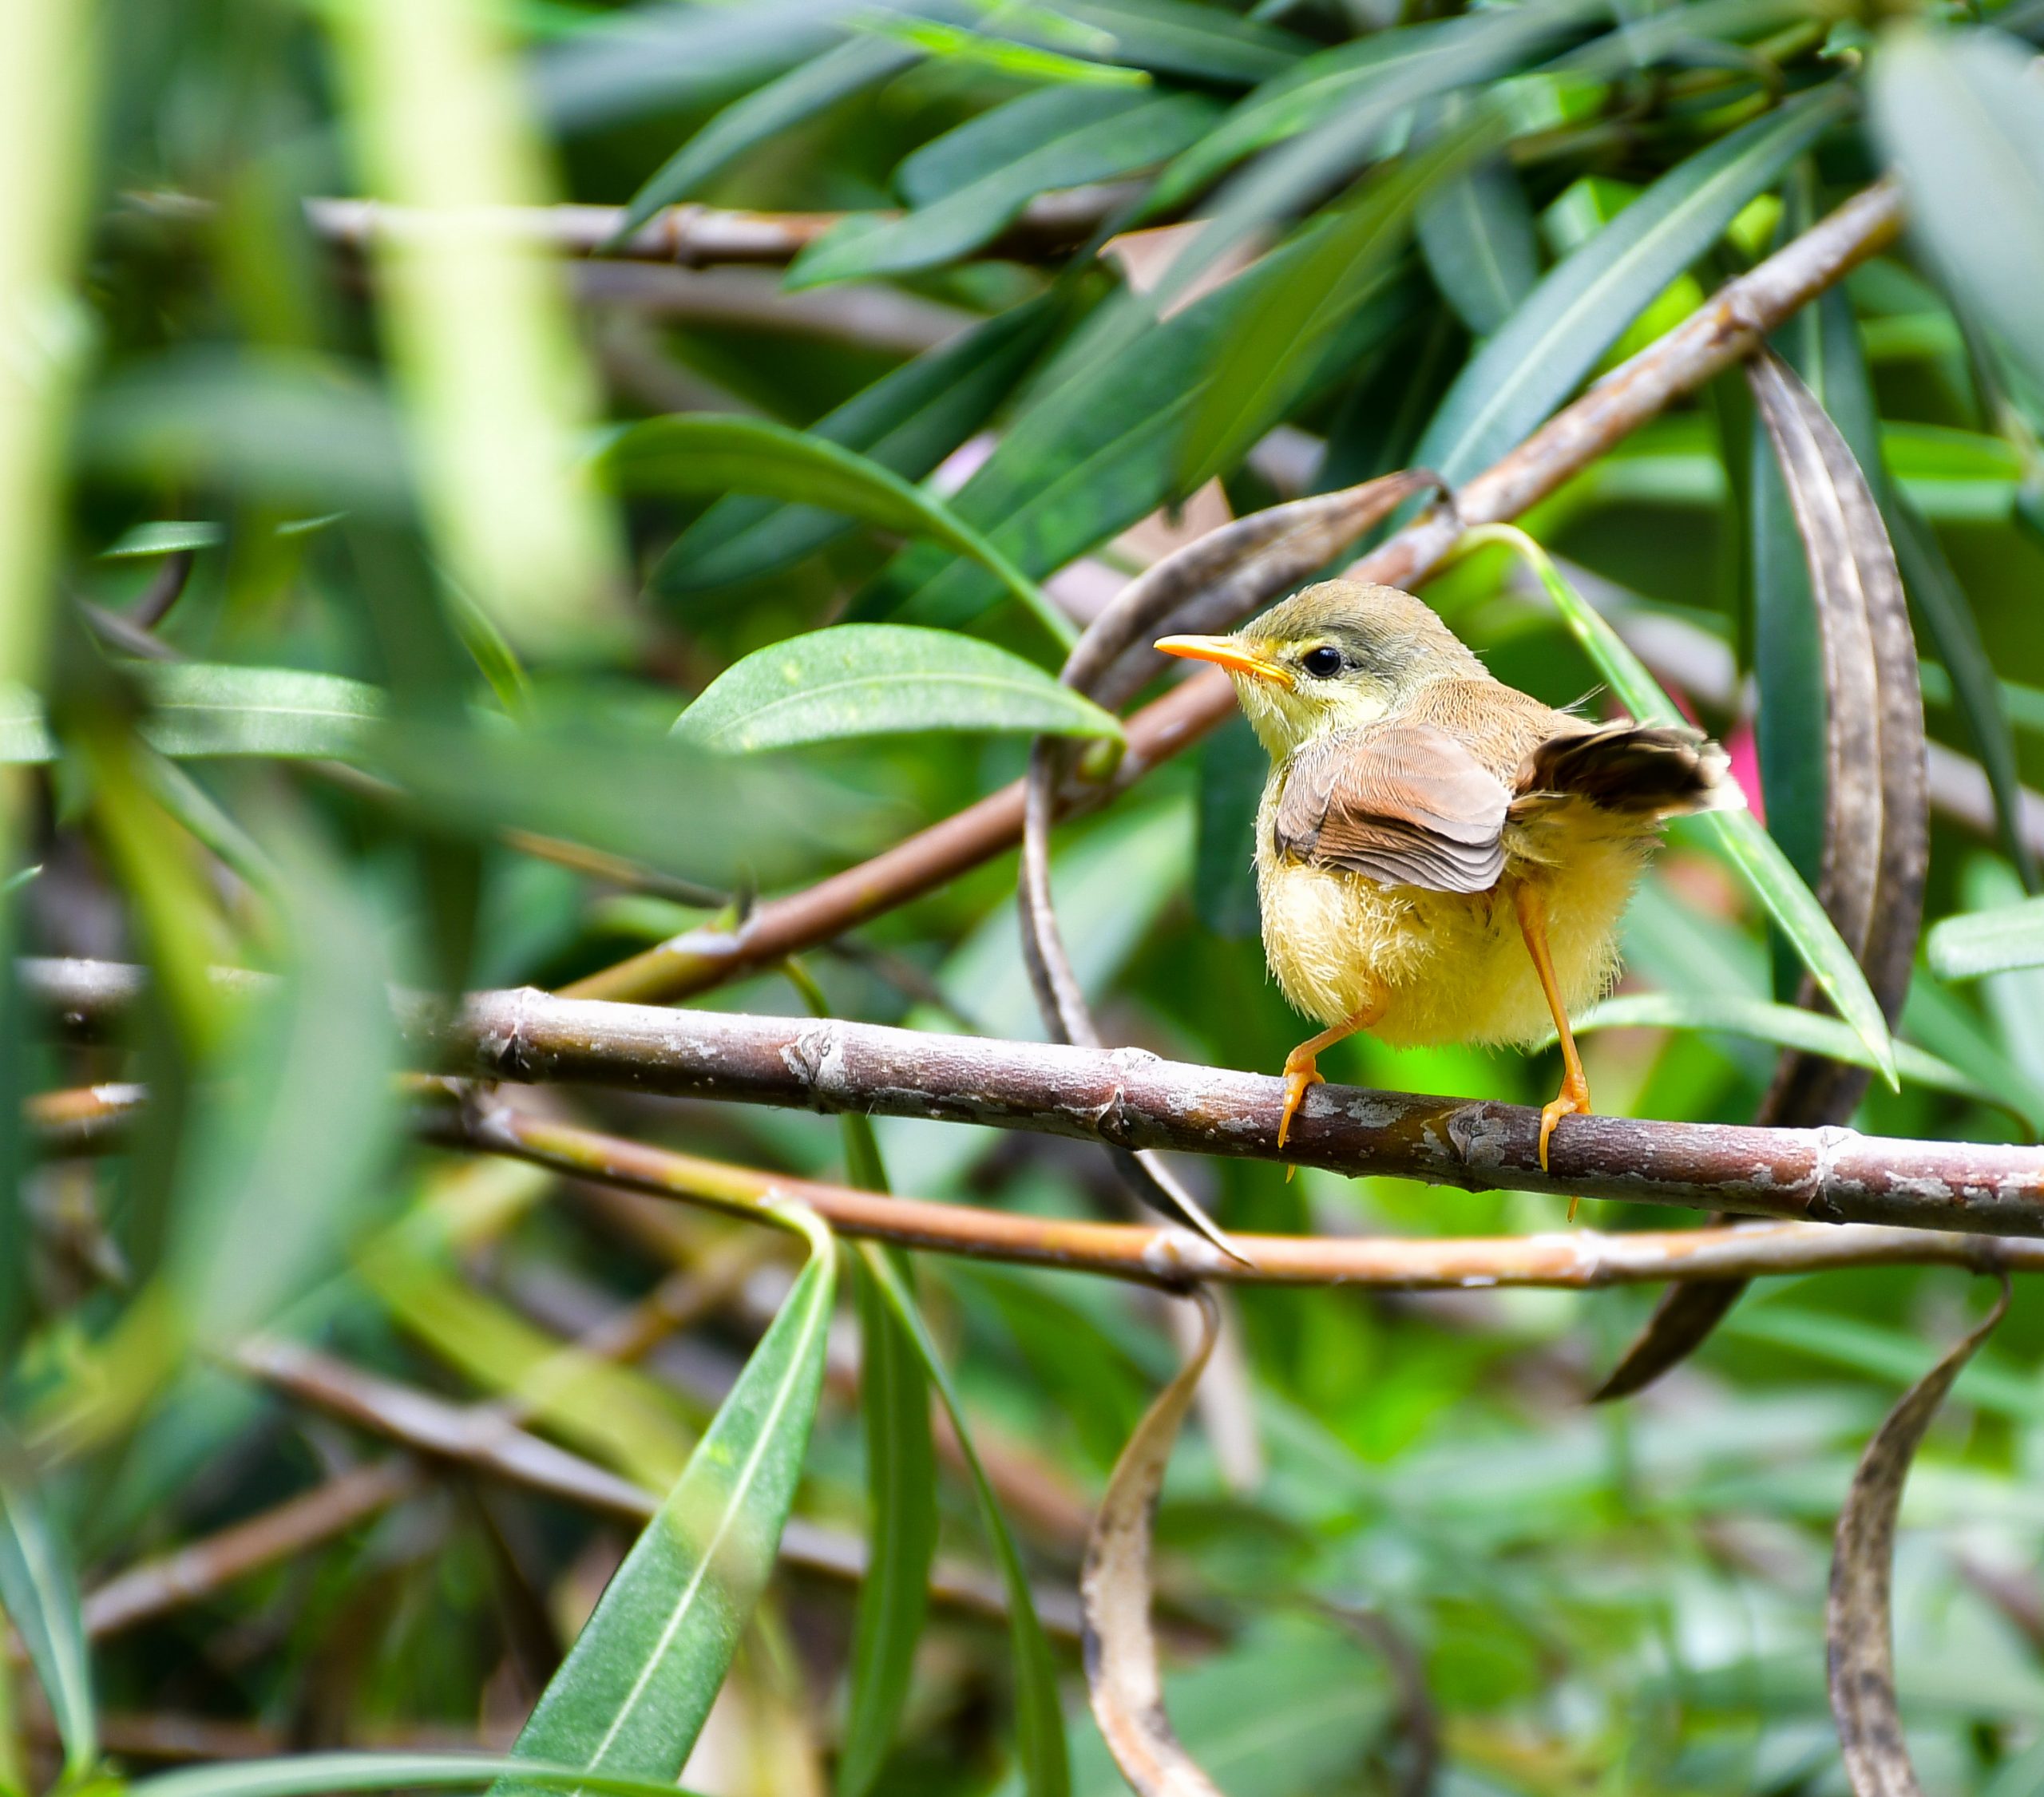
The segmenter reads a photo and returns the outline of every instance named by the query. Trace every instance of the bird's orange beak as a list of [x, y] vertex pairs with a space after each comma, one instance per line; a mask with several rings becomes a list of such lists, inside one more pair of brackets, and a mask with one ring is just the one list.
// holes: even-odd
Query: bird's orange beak
[[1233, 673], [1244, 675], [1289, 688], [1295, 683], [1289, 671], [1281, 665], [1245, 647], [1240, 640], [1234, 636], [1188, 635], [1170, 636], [1157, 640], [1153, 647], [1167, 655], [1210, 662]]

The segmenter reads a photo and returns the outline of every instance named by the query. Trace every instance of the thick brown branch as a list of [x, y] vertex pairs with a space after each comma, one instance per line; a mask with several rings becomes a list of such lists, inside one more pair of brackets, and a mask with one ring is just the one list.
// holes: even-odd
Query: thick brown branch
[[[1472, 1189], [1511, 1189], [1828, 1223], [1864, 1222], [1985, 1235], [2044, 1236], [2044, 1148], [1864, 1137], [1848, 1129], [1799, 1130], [1590, 1117], [1565, 1119], [1543, 1171], [1537, 1154], [1539, 1112], [1523, 1106], [1326, 1085], [1309, 1094], [1281, 1150], [1276, 1138], [1283, 1086], [1274, 1077], [1171, 1062], [1139, 1049], [1103, 1051], [921, 1032], [847, 1022], [731, 1015], [569, 999], [529, 989], [470, 995], [452, 1018], [415, 1000], [406, 1005], [414, 1044], [450, 1071], [520, 1083], [562, 1082], [829, 1112], [853, 1110], [1041, 1131], [1131, 1149], [1155, 1149], [1294, 1162], [1349, 1174], [1384, 1174]], [[105, 1026], [138, 988], [133, 970], [94, 962], [23, 962], [22, 988], [81, 1030]], [[427, 1123], [485, 1148], [497, 1113], [486, 1105], [461, 1124]], [[1182, 1277], [1218, 1270], [1188, 1260], [1171, 1271]]]
[[[1507, 520], [1527, 510], [1665, 408], [1749, 353], [1770, 330], [1895, 239], [1903, 216], [1898, 190], [1885, 181], [1869, 188], [1717, 295], [1685, 322], [1620, 366], [1458, 494], [1455, 515], [1437, 509], [1353, 566], [1353, 577], [1412, 587], [1436, 568], [1464, 525]], [[924, 893], [1015, 844], [1024, 826], [1024, 792], [1019, 781], [855, 868], [803, 891], [759, 906], [737, 933], [698, 931], [673, 939], [567, 988], [572, 996], [647, 1001], [696, 994], [815, 944]], [[1111, 798], [1215, 727], [1233, 709], [1233, 687], [1226, 675], [1211, 671], [1187, 680], [1128, 720], [1129, 751], [1109, 782], [1067, 790], [1061, 807], [1068, 812]]]
[[473, 1104], [430, 1113], [424, 1126], [434, 1141], [515, 1156], [577, 1178], [746, 1213], [770, 1194], [808, 1204], [842, 1233], [927, 1250], [1176, 1287], [1190, 1275], [1237, 1283], [1301, 1286], [1351, 1284], [1406, 1290], [1460, 1290], [1508, 1286], [1593, 1288], [1612, 1284], [1801, 1273], [1872, 1264], [1956, 1264], [1981, 1270], [2044, 1271], [2044, 1242], [1878, 1225], [1788, 1222], [1667, 1232], [1558, 1231], [1527, 1237], [1424, 1238], [1235, 1236], [1252, 1265], [1216, 1257], [1200, 1239], [1182, 1229], [1059, 1219], [885, 1195], [703, 1159], [533, 1116], [507, 1104]]

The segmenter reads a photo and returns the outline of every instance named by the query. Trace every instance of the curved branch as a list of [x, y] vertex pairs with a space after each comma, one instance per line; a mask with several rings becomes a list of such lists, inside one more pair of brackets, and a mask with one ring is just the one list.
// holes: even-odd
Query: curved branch
[[[1453, 545], [1461, 526], [1507, 520], [1526, 511], [1666, 406], [1751, 352], [1774, 327], [1894, 239], [1903, 221], [1899, 190], [1885, 180], [1866, 189], [1795, 241], [1725, 287], [1682, 324], [1623, 364], [1456, 495], [1456, 517], [1439, 507], [1350, 568], [1351, 577], [1409, 588], [1422, 580]], [[697, 931], [675, 938], [566, 988], [572, 996], [644, 1001], [688, 996], [779, 960], [921, 896], [1015, 844], [1024, 824], [1023, 784], [1018, 781], [866, 862], [799, 893], [759, 906], [737, 933]], [[1213, 671], [1187, 679], [1128, 719], [1128, 752], [1109, 781], [1064, 791], [1060, 808], [1068, 812], [1105, 802], [1222, 722], [1234, 708], [1233, 687], [1226, 675]]]

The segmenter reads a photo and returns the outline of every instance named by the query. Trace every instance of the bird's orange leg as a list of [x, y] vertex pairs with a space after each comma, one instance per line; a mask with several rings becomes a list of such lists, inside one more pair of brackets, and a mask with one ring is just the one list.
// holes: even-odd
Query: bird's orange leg
[[1315, 1065], [1318, 1053], [1372, 1024], [1382, 1011], [1382, 999], [1374, 999], [1342, 1023], [1323, 1031], [1291, 1050], [1285, 1062], [1285, 1097], [1278, 1134], [1278, 1145], [1284, 1146], [1294, 1115], [1312, 1085], [1324, 1083]]
[[[1543, 1171], [1549, 1167], [1549, 1140], [1561, 1117], [1590, 1112], [1590, 1104], [1589, 1088], [1559, 986], [1547, 943], [1543, 900], [1538, 888], [1523, 881], [1515, 888], [1515, 903], [1522, 932], [1558, 1031], [1566, 1070], [1560, 1094], [1543, 1108], [1538, 1154]], [[1570, 1215], [1572, 1220], [1576, 1203], [1572, 1200]]]

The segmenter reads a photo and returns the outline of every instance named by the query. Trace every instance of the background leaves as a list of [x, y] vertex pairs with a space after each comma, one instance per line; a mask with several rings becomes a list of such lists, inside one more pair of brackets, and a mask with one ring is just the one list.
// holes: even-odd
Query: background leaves
[[[1229, 521], [1428, 460], [1463, 485], [1625, 358], [1890, 172], [1908, 234], [1856, 239], [1772, 334], [1864, 473], [1894, 543], [1923, 649], [1931, 831], [1921, 961], [1887, 968], [1899, 1090], [1879, 1082], [1833, 1122], [2009, 1154], [2044, 1113], [2038, 932], [2043, 382], [2032, 19], [1852, 16], [1797, 0], [277, 6], [262, 0], [0, 9], [0, 740], [10, 944], [40, 964], [0, 991], [0, 1422], [22, 1443], [0, 1595], [45, 1692], [0, 1710], [0, 1779], [10, 1790], [129, 1781], [167, 1797], [462, 1785], [928, 1796], [1123, 1788], [1087, 1702], [1076, 1601], [1086, 1526], [1151, 1394], [1182, 1361], [1148, 1288], [953, 1257], [856, 1249], [857, 1293], [747, 1206], [842, 1177], [1054, 1232], [1114, 1212], [1119, 1190], [1073, 1144], [890, 1117], [881, 1125], [643, 1093], [453, 1083], [424, 1048], [465, 984], [510, 1022], [493, 1065], [521, 1071], [518, 988], [617, 989], [766, 1018], [822, 1067], [833, 1019], [1038, 1039], [1006, 857], [1025, 736], [1062, 732], [1086, 803], [1045, 831], [1062, 935], [1103, 1039], [1173, 1059], [1270, 1071], [1302, 1032], [1265, 973], [1249, 865], [1263, 757], [1239, 722], [1194, 746], [1153, 657], [1059, 679], [1073, 642], [1134, 579]], [[1638, 1288], [1242, 1289], [1153, 1525], [1148, 1588], [1167, 1701], [1185, 1749], [1232, 1796], [1576, 1791], [1819, 1797], [1846, 1777], [1820, 1669], [1832, 1528], [1899, 1383], [1963, 1332], [1963, 1270], [1884, 1262], [1756, 1284], [1687, 1368], [1637, 1403], [1580, 1402], [1653, 1302]], [[1667, 405], [1552, 489], [1527, 473], [1522, 520], [1571, 596], [1495, 552], [1428, 580], [1422, 593], [1502, 679], [1592, 716], [1662, 701], [1727, 744], [1758, 892], [1686, 825], [1644, 874], [1625, 925], [1626, 983], [1583, 1033], [1601, 1107], [1646, 1119], [1744, 1123], [1785, 1047], [1839, 1089], [1888, 1051], [1823, 930], [1804, 929], [1841, 1003], [1787, 1007], [1800, 963], [1776, 953], [1777, 912], [1822, 879], [1837, 692], [1812, 647], [1803, 544], [1735, 371]], [[1901, 1722], [1924, 1788], [2007, 1796], [2034, 1782], [2043, 1699], [2032, 1570], [2043, 1337], [2018, 1282], [1991, 1364], [1971, 1369], [1923, 1435], [1891, 1588]], [[1338, 1179], [1217, 1157], [1171, 1170], [1229, 1232], [1312, 1233], [1604, 1265], [1667, 1212], [1601, 1205], [1588, 1235], [1543, 1197]], [[1332, 1079], [1523, 1103], [1553, 1090], [1540, 1055], [1345, 1043]], [[612, 1146], [574, 1176], [450, 1148], [592, 1126]], [[82, 964], [129, 996], [117, 1022], [34, 997]], [[745, 1550], [678, 1605], [703, 1561], [671, 1525], [729, 1519]], [[651, 1154], [704, 1204], [650, 1199]]]

